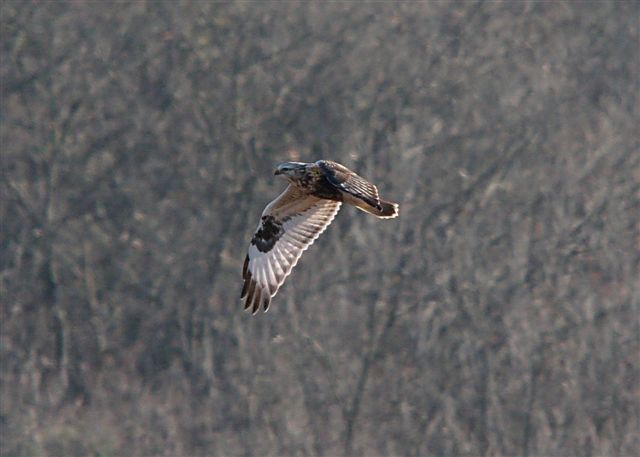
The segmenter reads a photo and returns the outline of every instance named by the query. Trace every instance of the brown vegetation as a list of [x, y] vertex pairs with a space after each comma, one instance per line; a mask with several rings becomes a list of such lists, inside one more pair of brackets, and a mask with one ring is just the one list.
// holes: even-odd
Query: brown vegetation
[[[621, 456], [639, 454], [640, 157], [638, 139], [638, 2], [329, 2], [1, 2], [1, 139], [2, 148], [0, 268], [1, 369], [0, 448], [2, 456], [149, 455], [412, 455]], [[243, 314], [240, 298], [242, 260], [263, 206], [285, 186], [271, 174], [275, 163], [290, 159], [336, 159], [377, 183], [385, 197], [401, 203], [400, 219], [382, 222], [347, 207], [302, 259], [266, 314]]]

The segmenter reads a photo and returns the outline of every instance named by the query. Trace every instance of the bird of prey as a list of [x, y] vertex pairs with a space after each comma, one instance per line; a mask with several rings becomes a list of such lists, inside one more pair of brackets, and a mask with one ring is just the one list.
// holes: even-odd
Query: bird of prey
[[303, 253], [332, 222], [343, 202], [350, 204], [361, 210], [383, 219], [397, 217], [399, 205], [380, 199], [377, 187], [339, 163], [327, 160], [320, 160], [314, 163], [288, 162], [279, 164], [275, 170], [275, 175], [282, 175], [288, 179], [288, 187], [277, 198], [267, 205], [262, 214], [260, 222], [250, 244], [244, 263], [242, 275], [244, 282], [241, 296], [245, 301], [245, 309], [251, 308], [253, 315], [257, 312], [261, 305], [266, 312], [272, 299]]

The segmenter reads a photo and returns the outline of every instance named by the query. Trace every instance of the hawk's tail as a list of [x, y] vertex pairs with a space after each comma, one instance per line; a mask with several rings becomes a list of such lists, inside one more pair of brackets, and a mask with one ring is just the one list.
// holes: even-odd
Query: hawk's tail
[[381, 200], [379, 202], [379, 207], [374, 205], [369, 202], [346, 193], [343, 193], [344, 202], [352, 205], [363, 211], [383, 219], [394, 218], [398, 216], [399, 204]]
[[385, 219], [390, 218], [394, 218], [398, 216], [399, 204], [386, 201], [380, 200], [381, 211], [376, 208], [371, 208], [370, 212], [376, 216]]

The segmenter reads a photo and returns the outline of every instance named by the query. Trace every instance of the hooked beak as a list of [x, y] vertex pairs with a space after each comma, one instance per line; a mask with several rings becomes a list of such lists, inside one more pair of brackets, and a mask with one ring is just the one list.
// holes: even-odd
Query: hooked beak
[[274, 175], [278, 175], [282, 174], [282, 171], [278, 168], [276, 168], [274, 172]]

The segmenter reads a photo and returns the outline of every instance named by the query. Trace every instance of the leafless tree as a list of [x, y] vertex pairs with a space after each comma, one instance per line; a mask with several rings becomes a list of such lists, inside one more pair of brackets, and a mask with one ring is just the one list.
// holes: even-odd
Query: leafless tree
[[[0, 267], [0, 453], [4, 455], [527, 455], [636, 455], [640, 450], [638, 384], [640, 277], [640, 160], [638, 136], [638, 5], [633, 2], [429, 2], [381, 3], [136, 1], [131, 3], [5, 1], [0, 5], [1, 145], [2, 149]], [[401, 217], [383, 223], [347, 207], [304, 257], [266, 315], [243, 314], [239, 299], [242, 259], [262, 209], [285, 185], [271, 176], [274, 163], [290, 159], [312, 160], [337, 159], [379, 184], [384, 195], [401, 203]]]

